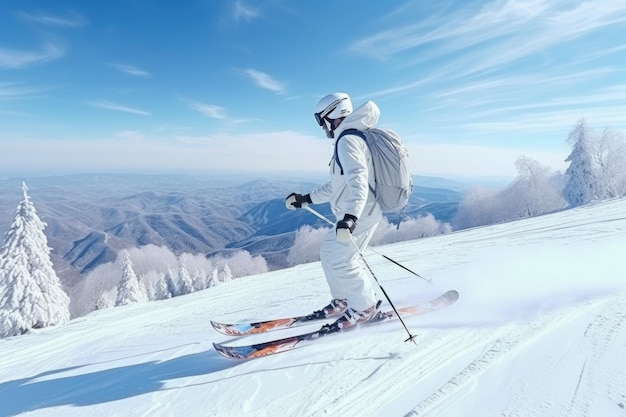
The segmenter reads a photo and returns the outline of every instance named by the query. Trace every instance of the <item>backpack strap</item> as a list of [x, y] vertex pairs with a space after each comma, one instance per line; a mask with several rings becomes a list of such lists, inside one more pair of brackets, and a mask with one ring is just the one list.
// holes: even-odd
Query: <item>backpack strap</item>
[[341, 175], [344, 175], [344, 171], [340, 161], [338, 157], [338, 144], [340, 139], [344, 136], [350, 134], [355, 135], [360, 137], [364, 140], [366, 140], [365, 135], [363, 132], [357, 129], [353, 128], [349, 129], [347, 129], [342, 132], [339, 136], [335, 142], [334, 154], [334, 158], [338, 165], [340, 169]]

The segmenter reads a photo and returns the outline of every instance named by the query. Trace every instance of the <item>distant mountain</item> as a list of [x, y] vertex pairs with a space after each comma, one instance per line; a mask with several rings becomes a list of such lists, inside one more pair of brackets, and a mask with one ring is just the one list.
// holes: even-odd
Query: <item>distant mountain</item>
[[460, 192], [466, 191], [471, 185], [461, 181], [456, 181], [445, 178], [429, 176], [414, 176], [414, 187], [421, 187], [429, 189], [442, 189], [455, 191]]
[[[208, 256], [240, 249], [265, 257], [271, 269], [284, 267], [287, 252], [293, 242], [296, 229], [306, 224], [316, 227], [325, 226], [324, 222], [307, 211], [288, 211], [284, 205], [284, 197], [291, 191], [307, 192], [323, 184], [323, 176], [316, 181], [293, 179], [289, 175], [266, 177], [223, 175], [200, 176], [182, 175], [80, 175], [26, 178], [29, 194], [40, 216], [48, 225], [46, 230], [55, 268], [68, 286], [100, 264], [113, 261], [120, 249], [152, 244], [166, 246], [176, 253], [202, 253]], [[437, 177], [415, 177], [415, 189], [403, 216], [414, 217], [429, 212], [442, 221], [448, 221], [453, 217], [466, 185]], [[15, 215], [15, 210], [21, 199], [20, 187], [22, 179], [0, 179], [0, 232], [6, 231]], [[332, 218], [329, 205], [321, 205], [316, 208], [324, 215]], [[392, 214], [387, 216], [390, 222], [399, 222], [403, 217]]]
[[[236, 248], [243, 249], [253, 254], [260, 254], [264, 256], [272, 267], [287, 267], [286, 260], [288, 251], [294, 240], [295, 231], [304, 225], [310, 225], [314, 227], [329, 227], [326, 223], [314, 215], [304, 210], [292, 211], [287, 210], [284, 205], [284, 197], [273, 200], [263, 201], [237, 219], [251, 226], [254, 231], [248, 238], [232, 242], [226, 247], [231, 249]], [[448, 222], [453, 218], [463, 195], [460, 191], [442, 188], [434, 188], [422, 186], [415, 186], [408, 205], [401, 214], [386, 214], [387, 219], [391, 222], [396, 224], [409, 217], [413, 218], [430, 213], [438, 220]], [[442, 184], [447, 180], [428, 177], [417, 177], [415, 182]], [[334, 218], [328, 204], [316, 206], [316, 210], [326, 217]], [[458, 183], [455, 188], [464, 189]], [[455, 184], [449, 181], [450, 185]]]
[[107, 244], [108, 237], [106, 233], [94, 231], [88, 234], [85, 238], [75, 241], [71, 249], [64, 255], [64, 259], [69, 261], [71, 265], [75, 267], [80, 271], [87, 271], [102, 263], [111, 262], [116, 259], [116, 252]]

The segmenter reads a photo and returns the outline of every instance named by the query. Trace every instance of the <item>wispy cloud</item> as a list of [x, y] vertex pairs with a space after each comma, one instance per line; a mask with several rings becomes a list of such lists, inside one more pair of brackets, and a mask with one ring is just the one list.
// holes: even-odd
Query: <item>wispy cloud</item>
[[65, 53], [64, 49], [57, 45], [50, 43], [46, 43], [40, 51], [29, 51], [9, 49], [0, 48], [0, 68], [16, 69], [47, 62], [61, 58]]
[[[544, 109], [556, 108], [557, 109], [576, 109], [585, 108], [585, 112], [594, 112], [594, 114], [601, 108], [612, 113], [616, 112], [610, 109], [613, 105], [617, 105], [621, 112], [623, 108], [623, 99], [626, 95], [626, 84], [612, 86], [592, 93], [588, 93], [580, 95], [563, 96], [547, 100], [507, 106], [496, 106], [490, 109], [473, 113], [474, 119], [495, 119], [502, 118], [504, 114], [518, 115], [522, 112], [527, 113], [531, 111], [547, 113]], [[536, 117], [532, 113], [530, 117]]]
[[110, 110], [118, 111], [135, 114], [146, 116], [148, 116], [151, 114], [149, 112], [129, 107], [112, 102], [106, 101], [94, 101], [90, 103], [91, 105], [100, 108]]
[[618, 73], [618, 69], [611, 67], [602, 67], [589, 70], [574, 72], [567, 74], [560, 73], [554, 74], [545, 73], [504, 76], [466, 83], [437, 91], [431, 96], [437, 99], [446, 100], [447, 105], [469, 106], [472, 98], [481, 97], [497, 98], [498, 95], [521, 97], [526, 95], [530, 86], [546, 91], [550, 88], [581, 85], [579, 84]]
[[361, 97], [355, 97], [355, 99], [366, 99], [399, 94], [409, 91], [428, 84], [437, 78], [437, 75], [418, 79], [417, 81], [397, 85], [381, 90], [369, 93], [365, 96]]
[[597, 59], [606, 56], [621, 52], [626, 50], [626, 45], [620, 45], [620, 46], [599, 50], [594, 51], [585, 56], [581, 57], [581, 60], [585, 61], [589, 61]]
[[563, 0], [508, 0], [503, 1], [492, 1], [479, 10], [473, 5], [446, 12], [417, 24], [409, 24], [382, 31], [355, 41], [351, 46], [351, 51], [381, 59], [386, 59], [402, 54], [402, 62], [414, 64], [432, 62], [444, 56], [450, 57], [448, 65], [436, 69], [440, 78], [456, 78], [497, 70], [528, 57], [544, 53], [554, 47], [566, 44], [610, 26], [626, 23], [626, 2], [594, 2]]
[[223, 119], [227, 119], [223, 108], [219, 106], [211, 104], [207, 104], [193, 101], [190, 104], [193, 109], [211, 118], [223, 120]]
[[626, 109], [626, 105], [618, 106], [601, 106], [595, 107], [591, 110], [587, 110], [583, 113], [577, 108], [548, 111], [539, 113], [519, 113], [513, 116], [494, 118], [488, 118], [478, 121], [461, 124], [460, 127], [469, 134], [473, 132], [479, 135], [491, 135], [495, 133], [506, 135], [515, 132], [519, 134], [531, 134], [552, 132], [565, 138], [568, 129], [572, 127], [574, 123], [582, 117], [592, 120], [594, 124], [603, 127], [614, 126], [615, 120], [620, 120]]
[[248, 77], [254, 81], [256, 85], [260, 87], [274, 92], [280, 94], [284, 93], [285, 89], [285, 84], [275, 80], [269, 75], [254, 69], [248, 69], [243, 71]]
[[0, 101], [13, 100], [17, 99], [32, 98], [39, 93], [48, 89], [27, 86], [23, 83], [15, 82], [0, 82]]
[[69, 16], [63, 17], [47, 14], [34, 14], [21, 11], [16, 14], [21, 19], [31, 21], [44, 25], [66, 27], [78, 27], [87, 25], [88, 21], [81, 15], [75, 12], [70, 12]]
[[234, 5], [234, 17], [235, 21], [245, 20], [247, 22], [260, 16], [260, 11], [245, 4], [241, 1], [236, 1]]
[[150, 73], [132, 65], [116, 64], [111, 64], [112, 67], [121, 72], [125, 73], [129, 75], [140, 77], [150, 77], [151, 75]]

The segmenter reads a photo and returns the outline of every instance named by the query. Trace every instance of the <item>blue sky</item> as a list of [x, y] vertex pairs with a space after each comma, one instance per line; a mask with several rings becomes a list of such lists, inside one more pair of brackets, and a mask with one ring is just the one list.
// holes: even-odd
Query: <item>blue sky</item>
[[152, 172], [222, 170], [325, 171], [333, 147], [312, 118], [317, 100], [331, 91], [349, 92], [357, 106], [371, 98], [381, 109], [380, 125], [400, 132], [410, 149], [414, 174], [515, 175], [514, 160], [523, 154], [561, 171], [569, 151], [566, 136], [580, 118], [599, 131], [609, 126], [626, 132], [626, 2], [621, 0], [415, 1], [211, 1], [117, 0], [105, 1], [30, 1], [4, 0], [0, 13], [0, 173]]

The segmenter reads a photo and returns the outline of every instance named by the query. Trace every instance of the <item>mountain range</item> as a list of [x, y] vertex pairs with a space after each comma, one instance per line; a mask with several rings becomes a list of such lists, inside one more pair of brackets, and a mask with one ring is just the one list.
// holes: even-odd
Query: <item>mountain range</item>
[[[71, 285], [98, 265], [115, 260], [118, 250], [150, 244], [167, 247], [175, 253], [202, 253], [208, 256], [240, 249], [265, 257], [270, 270], [286, 267], [286, 254], [293, 241], [296, 230], [306, 224], [316, 227], [325, 225], [320, 219], [305, 211], [288, 211], [284, 205], [284, 198], [291, 192], [307, 192], [325, 183], [325, 176], [319, 175], [307, 179], [286, 175], [257, 176], [250, 174], [177, 175], [95, 174], [0, 179], [0, 232], [7, 231], [15, 216], [15, 210], [21, 199], [21, 182], [26, 181], [29, 195], [41, 219], [47, 223], [46, 233], [56, 271], [66, 285]], [[404, 218], [430, 213], [444, 223], [454, 216], [467, 184], [442, 178], [415, 176], [415, 186], [409, 204], [403, 213]], [[332, 218], [329, 205], [321, 205], [316, 208], [323, 214]], [[390, 214], [387, 219], [393, 223], [402, 220], [398, 214]]]

